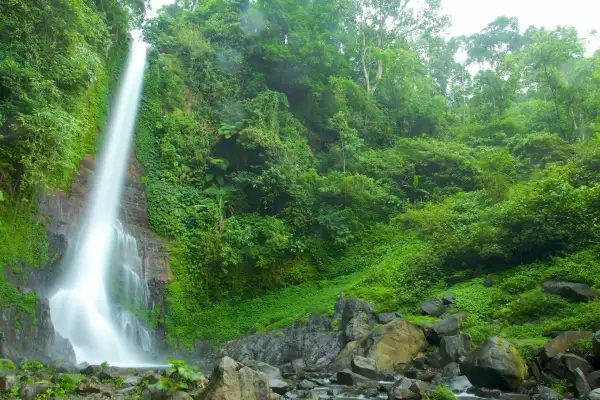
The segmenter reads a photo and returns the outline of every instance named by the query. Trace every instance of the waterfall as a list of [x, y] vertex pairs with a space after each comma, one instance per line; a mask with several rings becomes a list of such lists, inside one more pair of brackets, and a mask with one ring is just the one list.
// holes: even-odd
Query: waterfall
[[120, 268], [124, 284], [120, 286], [133, 301], [146, 305], [148, 300], [148, 288], [142, 277], [143, 273], [135, 239], [126, 233], [118, 220], [119, 208], [142, 88], [147, 49], [145, 44], [132, 39], [130, 51], [115, 106], [112, 112], [91, 190], [86, 205], [85, 213], [77, 240], [67, 253], [65, 267], [65, 276], [60, 283], [60, 287], [50, 299], [52, 321], [58, 333], [72, 342], [78, 362], [97, 364], [106, 361], [113, 365], [138, 365], [144, 363], [143, 349], [149, 349], [151, 342], [150, 333], [129, 313], [111, 305], [107, 291], [110, 279], [118, 278]]

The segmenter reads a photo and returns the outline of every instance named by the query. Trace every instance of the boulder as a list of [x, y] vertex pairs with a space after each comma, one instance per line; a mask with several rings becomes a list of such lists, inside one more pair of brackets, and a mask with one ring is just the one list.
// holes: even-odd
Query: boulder
[[330, 363], [328, 367], [328, 371], [335, 372], [341, 371], [345, 369], [350, 369], [352, 360], [355, 356], [364, 355], [366, 350], [364, 343], [357, 341], [353, 341], [346, 344], [346, 345], [331, 364]]
[[447, 305], [451, 305], [455, 304], [455, 294], [451, 293], [448, 293], [443, 295], [442, 300], [443, 304]]
[[585, 374], [577, 367], [574, 372], [574, 385], [576, 394], [580, 397], [586, 397], [590, 393], [591, 389], [587, 381]]
[[155, 384], [159, 381], [161, 376], [155, 372], [153, 371], [145, 371], [139, 374], [140, 375], [138, 376], [142, 378], [142, 380], [146, 380], [151, 384]]
[[600, 389], [595, 389], [591, 391], [588, 396], [589, 400], [600, 400]]
[[427, 364], [434, 368], [442, 368], [443, 366], [442, 358], [439, 352], [430, 352], [426, 354]]
[[275, 367], [263, 362], [247, 359], [245, 359], [240, 363], [256, 371], [262, 372], [270, 378], [282, 379], [281, 371], [276, 367]]
[[441, 320], [426, 328], [425, 332], [428, 340], [434, 345], [438, 345], [440, 342], [442, 337], [447, 336], [451, 336], [459, 334], [463, 323], [468, 314], [464, 312], [451, 315], [445, 317]]
[[0, 393], [9, 392], [14, 386], [18, 386], [19, 382], [16, 376], [11, 374], [6, 374], [8, 375], [0, 375]]
[[419, 395], [419, 397], [425, 397], [429, 391], [429, 385], [426, 383], [420, 380], [414, 380], [411, 385], [409, 389], [410, 390], [415, 393]]
[[441, 373], [443, 378], [452, 378], [459, 375], [461, 373], [459, 364], [455, 362], [451, 362], [446, 365], [443, 368]]
[[345, 327], [344, 331], [346, 340], [351, 341], [361, 340], [367, 337], [370, 333], [371, 329], [375, 324], [375, 319], [373, 313], [360, 310], [355, 313], [355, 315], [348, 322]]
[[468, 355], [471, 349], [471, 337], [467, 334], [458, 334], [460, 335], [448, 336], [443, 337], [440, 343], [440, 354], [442, 358], [442, 363], [446, 364], [459, 361]]
[[402, 378], [393, 385], [388, 394], [388, 400], [399, 400], [414, 399], [418, 399], [421, 397], [417, 393], [411, 390], [410, 389], [413, 383], [413, 381], [407, 378]]
[[279, 394], [283, 394], [287, 393], [290, 389], [290, 385], [288, 383], [281, 379], [275, 378], [269, 378], [269, 388], [274, 392]]
[[554, 390], [542, 385], [538, 385], [532, 390], [531, 395], [532, 400], [562, 400], [563, 396]]
[[600, 358], [600, 331], [598, 331], [593, 335], [592, 342], [592, 347], [593, 355], [598, 358]]
[[239, 363], [228, 357], [222, 357], [217, 363], [214, 369], [209, 383], [204, 393], [204, 400], [270, 400], [270, 396], [269, 379], [264, 373], [256, 371]]
[[377, 319], [380, 324], [386, 324], [392, 321], [396, 318], [402, 318], [403, 314], [399, 312], [387, 312], [385, 313], [381, 313], [377, 314]]
[[83, 382], [78, 385], [76, 389], [77, 393], [85, 395], [92, 394], [102, 394], [108, 396], [106, 397], [111, 397], [112, 393], [111, 388], [106, 385], [100, 383], [94, 382]]
[[76, 358], [74, 349], [70, 341], [59, 334], [55, 333], [54, 343], [53, 344], [49, 351], [49, 355], [54, 359], [59, 359], [64, 360], [73, 365], [77, 364], [76, 363]]
[[25, 385], [20, 389], [19, 394], [19, 398], [25, 400], [32, 400], [45, 393], [48, 389], [52, 387], [52, 384], [48, 382], [42, 383], [29, 383]]
[[596, 389], [600, 388], [600, 371], [595, 371], [590, 373], [587, 377], [588, 384], [590, 385], [591, 389]]
[[472, 388], [472, 385], [466, 376], [462, 375], [453, 377], [445, 382], [446, 386], [456, 393], [463, 393], [467, 391]]
[[304, 379], [298, 383], [298, 388], [302, 390], [310, 390], [314, 389], [317, 385], [314, 383], [308, 380]]
[[542, 361], [546, 362], [550, 359], [556, 357], [558, 354], [566, 352], [570, 345], [579, 340], [585, 338], [592, 336], [592, 332], [580, 331], [567, 331], [559, 334], [559, 335], [545, 343], [541, 348], [539, 352]]
[[333, 317], [334, 321], [338, 321], [338, 327], [341, 332], [344, 332], [345, 341], [351, 341], [363, 339], [369, 334], [371, 329], [377, 322], [377, 317], [373, 310], [373, 306], [367, 302], [362, 301], [355, 297], [351, 297], [347, 298], [345, 294], [341, 294], [336, 300]]
[[542, 290], [549, 293], [556, 294], [568, 300], [578, 302], [585, 302], [590, 301], [596, 297], [597, 293], [587, 284], [581, 283], [558, 281], [547, 281], [542, 283]]
[[423, 315], [427, 315], [435, 317], [440, 317], [447, 312], [448, 312], [451, 307], [449, 305], [445, 305], [442, 300], [438, 299], [429, 299], [421, 304], [421, 311]]
[[368, 339], [369, 344], [366, 356], [374, 360], [379, 370], [391, 372], [397, 364], [406, 364], [411, 362], [420, 352], [426, 348], [427, 344], [423, 330], [415, 324], [405, 320], [397, 319], [389, 323], [381, 326], [374, 331]]
[[59, 359], [52, 361], [49, 366], [49, 367], [57, 373], [73, 373], [77, 372], [77, 367], [72, 363], [67, 360]]
[[560, 354], [555, 357], [551, 359], [547, 362], [545, 366], [545, 370], [551, 372], [555, 376], [562, 379], [567, 377], [568, 372], [566, 367], [562, 361], [563, 354]]
[[373, 359], [357, 356], [352, 359], [351, 365], [352, 371], [370, 379], [377, 379], [378, 375], [376, 362]]
[[505, 390], [515, 390], [523, 381], [527, 376], [527, 367], [525, 361], [523, 360], [514, 346], [504, 338], [496, 337], [485, 339], [481, 345], [471, 352], [461, 366], [461, 370], [468, 378], [471, 383], [479, 387], [494, 388]]
[[575, 373], [575, 369], [579, 368], [586, 376], [592, 369], [589, 363], [584, 359], [574, 354], [563, 354], [562, 361], [566, 368], [570, 373]]
[[128, 375], [122, 378], [125, 385], [126, 386], [135, 386], [139, 385], [142, 381], [143, 380], [142, 377], [133, 375]]
[[91, 376], [95, 376], [99, 374], [102, 370], [102, 367], [99, 365], [88, 365], [84, 368], [79, 370], [82, 375]]
[[336, 373], [333, 379], [336, 383], [340, 385], [351, 386], [357, 390], [361, 391], [362, 390], [376, 389], [379, 385], [376, 381], [355, 373], [349, 370], [344, 370]]

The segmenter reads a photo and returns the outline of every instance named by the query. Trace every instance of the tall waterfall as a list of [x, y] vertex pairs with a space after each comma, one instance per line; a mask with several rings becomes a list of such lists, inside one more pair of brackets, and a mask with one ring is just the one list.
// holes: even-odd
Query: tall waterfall
[[61, 287], [50, 299], [52, 320], [58, 333], [70, 340], [75, 350], [77, 361], [98, 364], [105, 361], [115, 365], [136, 365], [144, 363], [142, 348], [149, 346], [149, 333], [132, 314], [111, 306], [107, 291], [109, 279], [122, 279], [121, 290], [130, 292], [120, 294], [129, 296], [133, 303], [147, 304], [148, 290], [142, 272], [135, 239], [126, 233], [117, 219], [141, 93], [147, 51], [146, 44], [133, 40], [115, 107], [112, 111], [104, 144], [100, 156], [92, 187], [87, 200], [85, 213], [77, 241], [67, 253], [66, 275], [61, 282]]

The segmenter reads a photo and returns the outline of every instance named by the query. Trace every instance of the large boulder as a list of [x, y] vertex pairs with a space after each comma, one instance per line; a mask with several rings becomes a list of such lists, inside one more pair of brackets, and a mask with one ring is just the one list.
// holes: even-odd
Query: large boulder
[[531, 392], [531, 398], [534, 400], [562, 400], [563, 396], [554, 390], [542, 385], [537, 385]]
[[527, 376], [527, 367], [525, 361], [523, 360], [514, 346], [504, 338], [496, 337], [485, 339], [481, 345], [471, 352], [461, 366], [461, 370], [475, 386], [490, 388], [495, 388], [505, 390], [515, 390], [523, 381]]
[[424, 330], [428, 340], [433, 344], [437, 346], [440, 342], [442, 337], [447, 336], [451, 336], [459, 334], [462, 325], [468, 314], [464, 312], [459, 313], [447, 316], [430, 326], [429, 326]]
[[435, 317], [439, 317], [441, 316], [450, 310], [451, 306], [444, 304], [442, 300], [438, 299], [429, 299], [421, 304], [421, 311], [423, 315], [427, 315]]
[[590, 365], [585, 359], [574, 354], [567, 353], [562, 357], [562, 361], [568, 371], [572, 374], [574, 374], [576, 369], [578, 368], [586, 375], [594, 369]]
[[359, 356], [363, 356], [366, 351], [366, 343], [359, 341], [353, 341], [346, 344], [346, 345], [331, 364], [328, 365], [328, 370], [332, 372], [336, 372], [351, 368], [351, 363], [354, 357]]
[[592, 336], [592, 332], [582, 331], [566, 331], [561, 333], [554, 338], [545, 343], [539, 350], [539, 354], [542, 360], [545, 362], [553, 358], [562, 353], [566, 352], [569, 347], [578, 340], [590, 337]]
[[448, 336], [443, 337], [440, 343], [440, 354], [444, 365], [453, 362], [459, 361], [468, 355], [471, 349], [471, 337], [467, 334], [458, 334], [460, 335]]
[[355, 297], [347, 297], [342, 293], [336, 300], [333, 318], [337, 325], [339, 330], [344, 333], [344, 337], [345, 341], [349, 341], [362, 340], [368, 336], [372, 327], [378, 322], [377, 316], [373, 310], [373, 306], [367, 302], [362, 301]]
[[37, 383], [30, 383], [26, 384], [20, 389], [19, 394], [19, 399], [30, 400], [36, 399], [39, 396], [43, 395], [48, 389], [52, 387], [52, 384], [48, 382], [39, 382]]
[[377, 379], [378, 375], [376, 362], [373, 359], [357, 356], [352, 359], [351, 365], [352, 371], [370, 379]]
[[418, 326], [408, 321], [397, 319], [387, 324], [379, 327], [371, 334], [368, 340], [369, 343], [366, 357], [374, 359], [380, 371], [392, 372], [397, 364], [406, 364], [411, 362], [420, 352], [426, 348], [427, 344], [423, 330]]
[[574, 384], [575, 390], [577, 395], [582, 398], [587, 397], [591, 390], [590, 386], [587, 381], [585, 374], [578, 368], [576, 368], [573, 374], [574, 376]]
[[282, 379], [282, 375], [280, 370], [276, 367], [270, 365], [266, 363], [260, 361], [245, 359], [240, 363], [256, 371], [262, 372], [270, 378], [278, 379]]
[[333, 379], [333, 381], [340, 385], [351, 386], [357, 391], [361, 391], [377, 389], [379, 386], [378, 382], [353, 372], [349, 370], [345, 370], [336, 373]]
[[228, 357], [224, 357], [217, 362], [212, 374], [211, 379], [204, 393], [204, 400], [270, 400], [269, 378], [264, 373], [256, 371], [239, 363]]
[[547, 281], [542, 284], [542, 290], [549, 293], [556, 294], [570, 301], [583, 302], [589, 301], [595, 298], [597, 294], [589, 285], [582, 283], [555, 281]]
[[587, 380], [589, 384], [592, 389], [596, 389], [600, 388], [600, 371], [594, 371], [587, 376]]

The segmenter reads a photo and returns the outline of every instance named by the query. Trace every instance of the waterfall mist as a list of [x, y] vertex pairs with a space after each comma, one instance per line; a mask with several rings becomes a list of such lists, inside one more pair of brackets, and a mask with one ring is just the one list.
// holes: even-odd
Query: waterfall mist
[[[50, 300], [52, 320], [58, 333], [70, 340], [75, 350], [77, 361], [97, 364], [106, 361], [113, 365], [138, 365], [146, 362], [142, 347], [148, 347], [150, 341], [148, 329], [143, 327], [135, 317], [128, 312], [111, 307], [107, 291], [109, 279], [117, 278], [109, 275], [110, 268], [120, 268], [126, 282], [122, 288], [130, 292], [121, 295], [131, 296], [133, 302], [146, 304], [148, 295], [146, 283], [143, 279], [135, 239], [126, 233], [118, 220], [119, 208], [141, 94], [147, 49], [145, 43], [132, 40], [130, 51], [116, 102], [112, 111], [91, 189], [87, 199], [85, 213], [78, 237], [66, 256], [65, 273], [59, 288]], [[120, 252], [125, 258], [119, 257]], [[115, 264], [116, 259], [122, 260]]]

